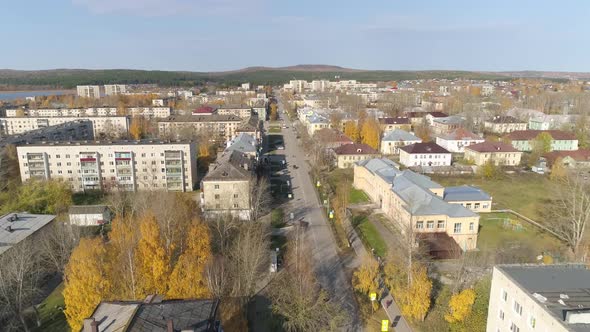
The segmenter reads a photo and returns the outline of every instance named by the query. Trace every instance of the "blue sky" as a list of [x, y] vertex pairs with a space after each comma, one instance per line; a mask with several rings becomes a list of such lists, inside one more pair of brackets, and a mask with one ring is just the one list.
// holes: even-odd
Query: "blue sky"
[[297, 64], [330, 64], [363, 69], [422, 70], [429, 69], [454, 69], [491, 71], [520, 70], [590, 71], [590, 1], [582, 0], [561, 1], [527, 0], [464, 1], [460, 0], [371, 0], [359, 1], [339, 0], [22, 0], [1, 0], [0, 39], [3, 45], [0, 55], [0, 68], [21, 69], [82, 68], [119, 68], [206, 71], [230, 70], [250, 66], [285, 66]]

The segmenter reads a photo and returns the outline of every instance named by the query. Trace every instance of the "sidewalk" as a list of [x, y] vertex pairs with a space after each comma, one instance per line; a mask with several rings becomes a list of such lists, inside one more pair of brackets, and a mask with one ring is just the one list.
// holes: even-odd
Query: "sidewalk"
[[[401, 311], [397, 304], [387, 289], [386, 287], [385, 289], [384, 297], [381, 300], [381, 304], [387, 314], [389, 318], [390, 328], [390, 332], [391, 330], [392, 324], [397, 316], [401, 317], [400, 318], [397, 324], [393, 329], [394, 331], [399, 332], [413, 332], [406, 320], [401, 314]], [[388, 302], [390, 305], [388, 306]]]

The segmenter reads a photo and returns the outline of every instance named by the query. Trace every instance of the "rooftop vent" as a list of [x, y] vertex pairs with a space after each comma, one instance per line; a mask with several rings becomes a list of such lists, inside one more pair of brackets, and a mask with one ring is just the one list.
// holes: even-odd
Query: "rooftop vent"
[[566, 294], [560, 294], [560, 299], [569, 299], [569, 296]]
[[358, 148], [360, 149], [357, 149], [357, 152], [360, 153], [362, 152], [362, 149]]
[[557, 302], [563, 306], [566, 306], [565, 302], [561, 299], [560, 298]]
[[535, 293], [534, 292], [533, 297], [535, 297], [539, 302], [544, 303], [547, 301], [547, 298], [541, 295], [542, 294]]
[[12, 226], [11, 225], [7, 225], [9, 226], [6, 226], [5, 230], [11, 233], [13, 232]]

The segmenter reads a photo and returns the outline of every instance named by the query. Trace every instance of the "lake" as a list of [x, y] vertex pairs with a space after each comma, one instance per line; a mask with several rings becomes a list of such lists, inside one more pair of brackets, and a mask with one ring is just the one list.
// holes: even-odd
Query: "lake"
[[76, 92], [72, 90], [40, 90], [38, 91], [0, 91], [0, 100], [10, 101], [17, 99], [24, 99], [27, 97], [34, 97], [41, 96], [58, 95], [73, 94]]

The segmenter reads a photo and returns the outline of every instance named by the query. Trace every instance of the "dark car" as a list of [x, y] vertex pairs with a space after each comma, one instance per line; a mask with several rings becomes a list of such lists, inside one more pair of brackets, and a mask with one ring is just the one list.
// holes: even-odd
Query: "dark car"
[[395, 317], [391, 325], [391, 327], [396, 327], [398, 324], [401, 318], [402, 317], [398, 315], [398, 316]]

